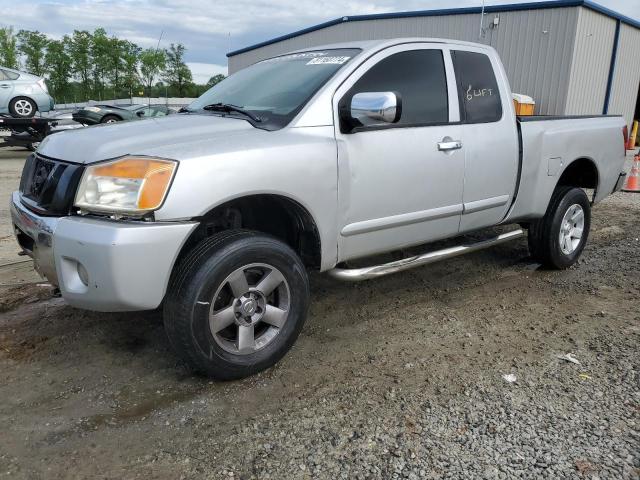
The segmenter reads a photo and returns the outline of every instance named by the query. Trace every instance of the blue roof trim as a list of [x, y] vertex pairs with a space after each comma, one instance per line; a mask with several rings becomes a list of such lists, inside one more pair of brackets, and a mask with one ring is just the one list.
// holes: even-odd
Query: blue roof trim
[[[440, 16], [456, 14], [468, 14], [481, 13], [482, 7], [460, 8], [399, 12], [351, 16], [347, 16], [325, 22], [243, 48], [227, 53], [227, 58], [266, 46], [342, 23], [349, 22], [397, 18]], [[640, 29], [640, 22], [588, 0], [553, 0], [549, 1], [485, 6], [484, 13], [493, 13], [511, 11], [542, 9], [583, 6]]]
[[605, 98], [603, 108], [603, 115], [606, 115], [608, 112], [610, 102], [612, 87], [616, 64], [619, 42], [621, 21], [617, 19], [616, 23], [616, 27], [614, 35], [614, 39], [613, 48], [611, 54], [610, 66], [605, 94]]
[[627, 16], [621, 14], [617, 12], [592, 1], [588, 0], [583, 0], [583, 6], [600, 13], [620, 21], [636, 28], [640, 28], [640, 21]]

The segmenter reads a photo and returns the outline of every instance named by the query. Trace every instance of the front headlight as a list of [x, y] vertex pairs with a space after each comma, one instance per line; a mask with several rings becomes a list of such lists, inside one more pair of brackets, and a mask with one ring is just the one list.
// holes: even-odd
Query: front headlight
[[119, 214], [120, 213], [139, 216], [157, 209], [162, 205], [177, 167], [177, 162], [172, 160], [140, 157], [127, 157], [117, 160], [90, 166], [84, 172], [74, 203], [76, 207], [89, 211]]

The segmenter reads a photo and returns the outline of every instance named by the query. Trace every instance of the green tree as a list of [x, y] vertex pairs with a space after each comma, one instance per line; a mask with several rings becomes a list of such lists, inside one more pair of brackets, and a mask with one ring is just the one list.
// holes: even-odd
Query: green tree
[[4, 27], [0, 29], [0, 65], [8, 68], [17, 69], [19, 68], [18, 55], [16, 36], [14, 35], [12, 27]]
[[226, 78], [226, 76], [222, 74], [218, 74], [211, 77], [210, 78], [207, 82], [206, 87], [210, 88], [214, 86], [219, 83]]
[[42, 76], [45, 72], [45, 52], [49, 41], [46, 36], [38, 31], [34, 31], [20, 30], [17, 35], [18, 43], [18, 50], [25, 58], [24, 66], [27, 71], [35, 75]]
[[[66, 35], [60, 40], [49, 40], [47, 36], [37, 31], [21, 30], [15, 35], [13, 27], [2, 27], [0, 31], [0, 65], [11, 68], [20, 68], [22, 62], [25, 69], [37, 75], [46, 76], [53, 96], [76, 102], [98, 97], [105, 98], [107, 92], [115, 98], [127, 94], [132, 97], [142, 84], [149, 96], [165, 94], [166, 89], [181, 96], [197, 96], [226, 77], [222, 75], [212, 76], [207, 85], [194, 85], [191, 72], [184, 61], [185, 47], [181, 44], [171, 44], [169, 51], [154, 49], [143, 50], [133, 42], [108, 35], [105, 29], [99, 27], [92, 33], [85, 30], [74, 30], [72, 35]], [[156, 83], [161, 76], [164, 83]]]
[[139, 57], [140, 63], [140, 79], [147, 90], [147, 94], [150, 95], [151, 89], [156, 79], [156, 78], [165, 67], [166, 62], [165, 51], [151, 48], [141, 52]]
[[111, 42], [106, 33], [105, 29], [101, 28], [96, 28], [92, 35], [91, 48], [92, 71], [93, 83], [93, 88], [94, 94], [99, 96], [100, 99], [104, 97], [104, 90], [110, 73], [111, 65], [111, 56], [110, 54]]
[[122, 80], [124, 64], [124, 42], [116, 37], [110, 37], [108, 41], [109, 47], [108, 53], [107, 72], [110, 82], [114, 97], [116, 98], [122, 86]]
[[129, 97], [132, 97], [136, 87], [140, 82], [137, 69], [142, 49], [130, 41], [123, 40], [120, 45], [122, 58], [122, 85], [127, 91]]
[[69, 94], [69, 84], [72, 74], [73, 61], [68, 52], [68, 46], [70, 43], [70, 38], [66, 36], [61, 40], [53, 40], [48, 43], [45, 58], [45, 64], [52, 93], [56, 97], [61, 98]]
[[177, 93], [180, 97], [184, 96], [186, 87], [192, 83], [192, 75], [190, 70], [183, 60], [186, 49], [183, 44], [178, 44], [176, 45], [172, 43], [169, 49], [166, 53], [166, 67], [162, 77]]
[[86, 31], [81, 31], [75, 30], [69, 42], [69, 51], [72, 61], [72, 71], [80, 82], [80, 85], [83, 99], [88, 99], [91, 92], [91, 77], [92, 67], [91, 52], [92, 36], [90, 32]]

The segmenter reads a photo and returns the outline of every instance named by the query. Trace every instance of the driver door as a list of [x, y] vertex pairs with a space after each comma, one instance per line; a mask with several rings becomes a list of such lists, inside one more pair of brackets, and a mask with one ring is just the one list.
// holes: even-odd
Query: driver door
[[[340, 214], [339, 261], [423, 243], [454, 235], [458, 232], [463, 205], [464, 151], [457, 96], [452, 64], [448, 50], [441, 45], [416, 43], [408, 51], [406, 44], [386, 49], [365, 61], [338, 90], [334, 98], [334, 106], [338, 155], [338, 197]], [[395, 92], [402, 101], [402, 114], [397, 123], [363, 127], [344, 133], [337, 111], [349, 106], [352, 95], [364, 92]]]

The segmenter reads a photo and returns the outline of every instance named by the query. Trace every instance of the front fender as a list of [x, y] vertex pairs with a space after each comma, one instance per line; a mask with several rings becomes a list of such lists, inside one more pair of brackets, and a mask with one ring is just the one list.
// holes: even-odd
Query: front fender
[[242, 143], [227, 151], [215, 152], [215, 144], [210, 147], [215, 153], [181, 161], [172, 186], [164, 205], [155, 215], [158, 220], [184, 220], [202, 216], [216, 207], [240, 197], [264, 194], [278, 195], [295, 201], [307, 210], [316, 223], [322, 247], [321, 258], [321, 270], [334, 267], [337, 257], [337, 151], [332, 127], [310, 127], [285, 129], [256, 137], [242, 137]]

